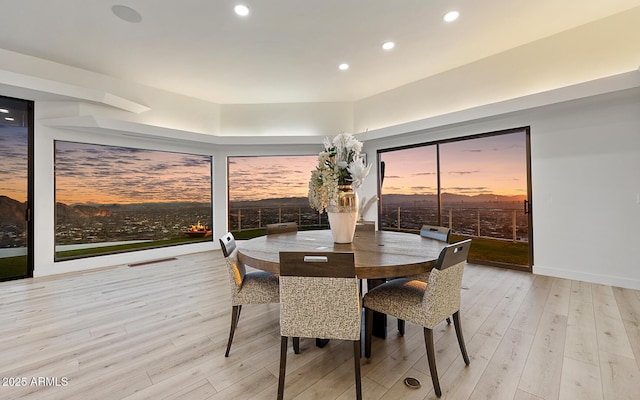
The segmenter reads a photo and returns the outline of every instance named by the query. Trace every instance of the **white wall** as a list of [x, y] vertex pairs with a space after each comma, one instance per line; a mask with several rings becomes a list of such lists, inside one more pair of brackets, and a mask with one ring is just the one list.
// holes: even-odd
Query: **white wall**
[[535, 272], [543, 274], [640, 289], [640, 266], [632, 251], [640, 242], [640, 128], [640, 91], [636, 90], [584, 100], [543, 110], [537, 113], [532, 138], [533, 167]]
[[224, 136], [321, 136], [333, 135], [340, 132], [353, 132], [353, 103], [347, 102], [337, 102], [335, 103], [268, 104], [253, 104], [221, 105], [221, 112], [223, 116], [221, 124], [221, 131]]
[[[378, 149], [528, 126], [531, 130], [534, 273], [640, 289], [640, 266], [633, 252], [640, 242], [640, 134], [640, 88], [634, 88], [613, 93], [497, 116], [439, 127], [369, 141], [364, 145], [370, 159], [374, 159]], [[369, 193], [373, 188], [367, 185]]]

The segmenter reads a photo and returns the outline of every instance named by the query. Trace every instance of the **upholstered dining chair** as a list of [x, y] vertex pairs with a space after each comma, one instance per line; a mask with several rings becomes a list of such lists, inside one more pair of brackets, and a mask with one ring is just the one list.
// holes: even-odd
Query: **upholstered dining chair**
[[[447, 227], [430, 225], [423, 225], [420, 231], [420, 236], [437, 240], [447, 243], [451, 240], [450, 239], [451, 229]], [[423, 272], [425, 273], [414, 275], [415, 276], [404, 277], [414, 280], [419, 280], [427, 283], [429, 276], [429, 272]], [[401, 336], [403, 336], [405, 332], [404, 320], [398, 319], [397, 323], [398, 327], [398, 331]], [[446, 320], [449, 325], [451, 322], [449, 316]]]
[[470, 365], [464, 341], [460, 318], [460, 293], [463, 273], [472, 239], [463, 241], [446, 246], [440, 254], [436, 265], [429, 275], [428, 282], [403, 278], [395, 279], [374, 288], [365, 295], [363, 302], [365, 309], [365, 355], [368, 359], [371, 355], [371, 342], [373, 310], [417, 324], [423, 327], [428, 362], [436, 396], [441, 397], [441, 391], [437, 372], [433, 339], [433, 328], [447, 317], [452, 315], [458, 342], [465, 364]]
[[225, 258], [230, 281], [232, 310], [230, 332], [225, 357], [228, 357], [237, 325], [240, 317], [242, 306], [246, 304], [256, 304], [279, 303], [279, 279], [277, 275], [263, 271], [256, 271], [247, 273], [245, 265], [238, 260], [238, 252], [234, 236], [229, 232], [218, 240], [219, 241]]
[[267, 224], [266, 229], [267, 236], [268, 235], [281, 233], [292, 232], [298, 232], [298, 227], [296, 222], [287, 222], [285, 223], [279, 223]]
[[281, 348], [278, 393], [278, 399], [283, 399], [285, 382], [288, 337], [294, 337], [294, 352], [298, 352], [296, 344], [300, 337], [311, 338], [348, 340], [353, 341], [356, 389], [357, 400], [362, 398], [360, 369], [361, 301], [356, 277], [353, 253], [309, 252], [280, 252], [280, 314]]

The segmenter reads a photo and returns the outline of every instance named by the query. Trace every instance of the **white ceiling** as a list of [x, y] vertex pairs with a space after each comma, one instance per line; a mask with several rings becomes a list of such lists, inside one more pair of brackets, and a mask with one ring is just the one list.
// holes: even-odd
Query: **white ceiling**
[[[355, 101], [486, 57], [640, 5], [639, 0], [239, 0], [0, 0], [0, 48], [33, 56], [221, 104]], [[141, 23], [130, 23], [117, 18], [110, 9], [115, 4], [129, 5], [142, 15]], [[239, 3], [248, 5], [252, 13], [244, 18], [234, 15], [233, 6]], [[441, 16], [453, 9], [460, 11], [460, 18], [454, 23], [444, 23]], [[391, 51], [381, 50], [381, 43], [393, 40], [397, 46]], [[340, 72], [337, 67], [342, 62], [350, 63], [350, 70]]]

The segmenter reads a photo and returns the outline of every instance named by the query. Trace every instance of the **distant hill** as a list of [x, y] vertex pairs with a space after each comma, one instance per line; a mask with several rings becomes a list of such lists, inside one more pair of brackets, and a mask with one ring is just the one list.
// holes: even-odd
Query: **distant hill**
[[92, 205], [75, 205], [71, 206], [58, 202], [56, 204], [56, 217], [58, 221], [63, 221], [71, 219], [100, 216], [104, 217], [112, 215], [112, 210], [102, 206]]
[[307, 197], [293, 197], [291, 198], [279, 198], [265, 199], [249, 201], [236, 201], [230, 202], [230, 206], [234, 208], [248, 208], [263, 207], [267, 208], [288, 207], [309, 207], [309, 201]]
[[[526, 199], [525, 195], [508, 196], [491, 194], [483, 194], [471, 196], [446, 193], [442, 193], [442, 202], [446, 204], [468, 204], [476, 206], [481, 204], [504, 203], [521, 203]], [[391, 194], [387, 195], [383, 195], [382, 202], [384, 206], [433, 206], [437, 205], [437, 196], [432, 194], [430, 195], [412, 195]]]
[[19, 225], [25, 223], [25, 217], [26, 203], [15, 200], [3, 195], [0, 195], [0, 225]]
[[[447, 204], [472, 204], [475, 206], [497, 203], [516, 203], [521, 204], [527, 197], [523, 195], [509, 196], [486, 194], [471, 196], [443, 193], [442, 198], [443, 202]], [[249, 201], [238, 201], [230, 202], [231, 208], [254, 208], [261, 207], [266, 208], [289, 207], [309, 207], [308, 197], [295, 197], [293, 198], [281, 198], [265, 199]], [[386, 206], [437, 206], [437, 195], [409, 195], [391, 194], [389, 195], [383, 195], [382, 203]]]

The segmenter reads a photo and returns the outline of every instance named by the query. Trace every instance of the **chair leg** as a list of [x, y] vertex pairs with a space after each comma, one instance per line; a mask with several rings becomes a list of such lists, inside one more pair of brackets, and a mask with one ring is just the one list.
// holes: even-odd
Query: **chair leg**
[[239, 318], [241, 307], [242, 306], [232, 306], [231, 323], [229, 337], [227, 346], [225, 354], [225, 357], [228, 357], [233, 339], [235, 331]]
[[373, 310], [365, 307], [365, 357], [370, 359], [371, 355], [371, 343], [372, 339], [373, 321]]
[[238, 321], [239, 321], [242, 308], [242, 305], [239, 305], [238, 308], [237, 318], [236, 325], [237, 326]]
[[435, 359], [435, 354], [433, 338], [433, 332], [431, 329], [424, 327], [424, 334], [427, 356], [428, 361], [434, 389], [437, 397], [441, 397], [441, 391], [437, 371]]
[[405, 332], [405, 321], [401, 319], [398, 319], [397, 321], [398, 331], [400, 335], [400, 336], [404, 336]]
[[354, 342], [354, 358], [356, 390], [356, 396], [357, 400], [362, 400], [361, 376], [360, 364], [361, 354], [361, 343], [359, 339]]
[[286, 369], [287, 347], [288, 338], [285, 336], [281, 336], [281, 348], [280, 359], [279, 378], [277, 399], [281, 400], [283, 399], [285, 378]]
[[454, 325], [458, 341], [461, 351], [464, 360], [466, 365], [469, 365], [470, 363], [465, 344], [460, 320], [459, 310], [453, 314]]
[[449, 324], [451, 324], [451, 319], [452, 318], [448, 317], [446, 319], [447, 324], [451, 325]]
[[298, 337], [293, 337], [293, 345], [295, 355], [300, 353], [300, 338]]

